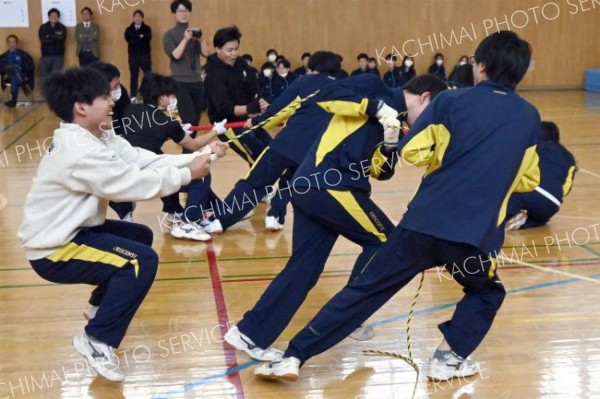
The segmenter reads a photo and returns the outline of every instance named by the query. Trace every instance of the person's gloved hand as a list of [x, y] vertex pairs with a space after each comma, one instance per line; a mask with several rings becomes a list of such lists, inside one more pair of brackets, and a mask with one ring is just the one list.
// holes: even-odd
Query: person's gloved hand
[[384, 146], [396, 146], [399, 141], [400, 129], [401, 125], [399, 121], [394, 117], [390, 118], [384, 118], [380, 119], [380, 123], [381, 123], [384, 129]]
[[222, 134], [226, 133], [228, 129], [225, 125], [227, 123], [227, 119], [223, 119], [222, 121], [218, 122], [213, 125], [213, 130], [216, 130], [218, 134]]
[[381, 100], [379, 100], [379, 103], [377, 109], [376, 117], [381, 120], [381, 119], [386, 118], [395, 118], [398, 114], [398, 112], [394, 109]]
[[188, 123], [180, 125], [183, 131], [184, 131], [186, 135], [189, 135], [195, 132], [194, 131], [192, 128], [192, 125]]

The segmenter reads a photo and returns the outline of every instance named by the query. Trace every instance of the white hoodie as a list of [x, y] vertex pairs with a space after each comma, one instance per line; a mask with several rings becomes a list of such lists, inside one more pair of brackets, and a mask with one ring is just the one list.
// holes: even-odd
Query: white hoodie
[[25, 203], [23, 222], [18, 233], [28, 259], [33, 260], [44, 258], [72, 240], [81, 228], [101, 225], [105, 222], [108, 201], [129, 202], [166, 196], [177, 191], [191, 180], [191, 172], [187, 167], [197, 154], [175, 155], [158, 155], [143, 149], [133, 147], [125, 140], [112, 132], [104, 132], [106, 137], [98, 138], [77, 124], [61, 123], [60, 128], [55, 130], [52, 145], [42, 159]]

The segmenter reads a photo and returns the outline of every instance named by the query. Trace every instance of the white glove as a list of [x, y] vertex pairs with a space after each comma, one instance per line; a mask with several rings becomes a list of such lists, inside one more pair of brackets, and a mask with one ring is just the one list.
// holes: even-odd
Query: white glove
[[379, 100], [376, 116], [379, 120], [386, 118], [395, 118], [399, 114], [396, 110], [389, 106], [383, 101]]
[[389, 146], [395, 146], [398, 144], [401, 124], [395, 117], [391, 118], [384, 118], [380, 120], [380, 122], [384, 129], [384, 145]]
[[220, 122], [215, 123], [213, 126], [213, 130], [215, 130], [219, 133], [217, 134], [222, 134], [226, 133], [228, 129], [225, 125], [227, 123], [227, 119], [225, 119]]
[[192, 129], [192, 125], [188, 123], [180, 125], [183, 131], [184, 131], [186, 135], [189, 135], [193, 133], [195, 131]]

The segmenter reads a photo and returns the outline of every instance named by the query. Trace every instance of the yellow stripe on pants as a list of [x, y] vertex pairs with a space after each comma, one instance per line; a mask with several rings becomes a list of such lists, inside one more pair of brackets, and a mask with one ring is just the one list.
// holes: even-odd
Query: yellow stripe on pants
[[137, 277], [139, 272], [139, 263], [137, 259], [131, 260], [110, 252], [105, 251], [82, 244], [80, 245], [73, 242], [70, 242], [59, 249], [46, 258], [54, 262], [64, 262], [72, 260], [79, 260], [105, 264], [119, 268], [121, 268], [130, 262], [133, 264], [135, 276]]
[[373, 223], [370, 217], [365, 212], [350, 191], [344, 191], [326, 190], [350, 215], [356, 221], [368, 232], [374, 235], [382, 242], [386, 242], [387, 238], [385, 234], [380, 232]]

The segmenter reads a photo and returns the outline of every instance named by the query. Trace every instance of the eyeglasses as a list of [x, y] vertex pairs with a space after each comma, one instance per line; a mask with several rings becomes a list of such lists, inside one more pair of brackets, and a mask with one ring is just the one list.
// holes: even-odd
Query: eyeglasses
[[477, 64], [477, 63], [476, 59], [474, 55], [471, 55], [468, 59], [469, 63], [473, 65]]

